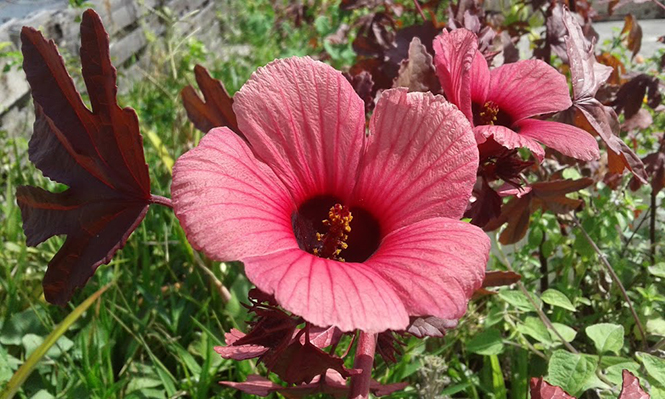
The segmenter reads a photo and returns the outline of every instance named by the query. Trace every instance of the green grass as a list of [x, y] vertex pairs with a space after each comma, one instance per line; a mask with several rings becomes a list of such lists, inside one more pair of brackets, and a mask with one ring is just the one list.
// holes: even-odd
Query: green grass
[[[27, 132], [0, 132], [0, 207], [0, 389], [42, 341], [80, 304], [103, 286], [110, 285], [99, 300], [76, 321], [47, 353], [19, 390], [19, 398], [174, 398], [245, 397], [238, 392], [218, 386], [220, 380], [243, 381], [248, 374], [265, 372], [263, 367], [251, 361], [237, 362], [223, 360], [211, 349], [223, 343], [224, 333], [233, 327], [245, 329], [246, 312], [242, 305], [250, 286], [239, 263], [222, 264], [197, 256], [190, 247], [172, 211], [153, 205], [142, 223], [109, 265], [101, 266], [85, 288], [76, 293], [71, 303], [62, 309], [45, 303], [40, 285], [48, 262], [62, 244], [62, 238], [54, 238], [35, 248], [27, 248], [14, 195], [17, 186], [29, 184], [56, 191], [65, 188], [44, 178], [27, 160]], [[169, 196], [169, 162], [197, 144], [202, 134], [188, 122], [178, 94], [183, 86], [193, 82], [193, 64], [202, 63], [233, 92], [237, 91], [257, 67], [279, 57], [321, 53], [324, 44], [310, 39], [331, 33], [347, 17], [340, 14], [336, 2], [321, 1], [312, 13], [314, 23], [295, 27], [275, 13], [267, 0], [234, 2], [229, 12], [219, 16], [224, 42], [231, 48], [247, 45], [248, 55], [224, 57], [225, 49], [207, 49], [199, 42], [172, 34], [153, 40], [146, 55], [153, 59], [145, 78], [121, 90], [120, 104], [135, 108], [139, 114], [154, 193]], [[461, 325], [444, 339], [405, 339], [404, 355], [395, 366], [378, 359], [374, 377], [385, 383], [407, 380], [412, 386], [392, 397], [415, 398], [429, 393], [474, 398], [525, 398], [530, 376], [547, 374], [549, 358], [564, 346], [540, 322], [537, 314], [517, 289], [503, 289], [501, 294], [473, 301]], [[582, 353], [595, 354], [593, 342], [583, 333], [586, 326], [602, 322], [622, 324], [626, 330], [625, 342], [618, 356], [635, 363], [634, 352], [642, 347], [625, 303], [601, 267], [589, 245], [574, 228], [562, 227], [554, 214], [536, 212], [528, 238], [512, 248], [496, 248], [490, 269], [506, 269], [501, 252], [507, 252], [514, 268], [521, 273], [527, 289], [538, 301], [541, 267], [537, 254], [542, 250], [548, 255], [551, 286], [564, 294], [578, 308], [576, 313], [546, 304], [542, 308], [553, 322], [568, 326], [577, 333], [570, 343]], [[647, 210], [648, 187], [636, 193], [610, 190], [601, 183], [597, 189], [583, 192], [587, 206], [579, 215], [583, 224], [608, 257], [624, 283], [643, 323], [664, 323], [665, 292], [661, 278], [648, 270], [648, 222], [637, 231], [630, 245], [625, 245], [637, 226], [636, 212]], [[354, 58], [347, 45], [327, 50], [335, 67], [348, 66]], [[224, 303], [203, 267], [207, 268], [232, 292], [231, 302]], [[653, 132], [665, 125], [662, 115], [656, 118], [655, 128], [641, 133], [641, 143], [653, 144]], [[493, 352], [481, 351], [469, 344], [493, 343]], [[649, 346], [658, 342], [660, 332], [651, 332]], [[495, 330], [501, 338], [491, 338], [487, 330]], [[602, 397], [612, 397], [611, 391], [605, 390]]]

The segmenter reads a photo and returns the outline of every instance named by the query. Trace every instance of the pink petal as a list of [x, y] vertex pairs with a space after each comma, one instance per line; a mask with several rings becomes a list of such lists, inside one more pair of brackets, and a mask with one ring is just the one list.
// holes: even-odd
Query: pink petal
[[531, 119], [525, 119], [517, 124], [521, 136], [534, 139], [556, 150], [565, 155], [585, 161], [591, 161], [599, 158], [599, 151], [598, 144], [594, 136], [583, 130], [573, 126], [557, 122]]
[[474, 128], [474, 132], [487, 138], [491, 137], [499, 144], [507, 149], [528, 148], [539, 161], [542, 161], [545, 153], [541, 145], [531, 138], [516, 132], [509, 128], [498, 125], [482, 125]]
[[232, 359], [237, 361], [250, 359], [258, 357], [262, 355], [270, 349], [259, 345], [240, 345], [238, 346], [220, 346], [214, 347], [215, 352], [217, 352], [222, 358], [227, 359]]
[[392, 232], [384, 238], [379, 249], [366, 263], [368, 268], [375, 271], [390, 284], [401, 300], [409, 314], [413, 316], [433, 316], [445, 319], [457, 319], [463, 316], [466, 311], [468, 302], [474, 291], [482, 286], [491, 242], [488, 237], [480, 228], [461, 221], [442, 218], [431, 218], [410, 225]]
[[285, 388], [280, 385], [276, 384], [264, 377], [257, 375], [248, 375], [246, 382], [220, 381], [220, 384], [239, 390], [248, 394], [262, 397], [266, 397], [272, 392]]
[[458, 219], [463, 215], [475, 181], [478, 164], [478, 152], [472, 129], [463, 114], [440, 96], [434, 96], [430, 93], [409, 93], [403, 88], [384, 91], [377, 105], [371, 120], [367, 150], [363, 157], [354, 198], [356, 204], [372, 211], [381, 222], [384, 233], [426, 218], [440, 216]]
[[351, 192], [365, 134], [365, 119], [364, 104], [341, 73], [329, 66], [306, 57], [277, 60], [258, 70], [234, 97], [233, 108], [237, 116], [239, 128], [247, 138], [258, 158], [268, 164], [282, 181], [298, 204], [314, 195], [334, 193], [341, 196]]
[[237, 329], [233, 328], [229, 331], [229, 332], [225, 333], [225, 341], [226, 345], [231, 345], [235, 343], [237, 341], [245, 336], [246, 334]]
[[379, 332], [389, 329], [399, 330], [406, 328], [409, 322], [409, 317], [400, 299], [389, 283], [384, 280], [375, 269], [365, 264], [357, 263], [346, 263], [318, 257], [296, 248], [266, 255], [243, 259], [247, 276], [253, 282], [264, 292], [275, 295], [276, 300], [287, 310], [303, 317], [308, 321], [319, 326], [334, 326], [343, 331], [351, 331], [357, 329], [369, 332]]
[[508, 113], [514, 122], [537, 115], [557, 112], [569, 108], [572, 104], [566, 78], [552, 67], [539, 60], [523, 60], [515, 63], [505, 64], [490, 71], [491, 80], [488, 98], [496, 103], [502, 111]]
[[489, 67], [487, 61], [481, 52], [477, 51], [472, 64], [470, 84], [471, 82], [471, 96], [472, 102], [481, 105], [485, 103], [489, 94], [490, 82], [491, 79]]
[[237, 135], [227, 128], [217, 128], [210, 131], [201, 141], [199, 145], [182, 156], [176, 161], [173, 171], [172, 195], [174, 210], [190, 242], [195, 249], [202, 250], [210, 257], [217, 260], [238, 260], [246, 256], [271, 252], [290, 247], [297, 247], [292, 229], [291, 216], [296, 206], [270, 168], [258, 161], [247, 146]]
[[473, 121], [471, 105], [471, 87], [472, 83], [471, 72], [474, 58], [478, 52], [477, 36], [467, 29], [456, 29], [449, 33], [445, 30], [434, 39], [433, 45], [435, 52], [435, 63], [436, 71], [445, 94], [449, 101], [458, 106], [469, 121]]

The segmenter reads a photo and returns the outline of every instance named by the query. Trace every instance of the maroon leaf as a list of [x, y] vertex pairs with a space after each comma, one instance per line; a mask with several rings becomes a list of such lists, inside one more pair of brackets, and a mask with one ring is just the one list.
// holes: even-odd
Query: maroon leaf
[[233, 100], [228, 94], [222, 82], [211, 77], [207, 70], [202, 65], [196, 65], [194, 70], [197, 83], [203, 95], [202, 100], [191, 85], [182, 88], [181, 95], [188, 117], [195, 127], [206, 134], [211, 128], [226, 126], [242, 137], [244, 137], [238, 129], [236, 117], [232, 108]]
[[386, 363], [390, 363], [397, 364], [397, 356], [403, 354], [402, 346], [406, 345], [400, 340], [395, 332], [388, 330], [377, 335], [376, 352], [381, 355], [381, 356]]
[[491, 220], [488, 224], [484, 226], [484, 231], [490, 231], [500, 228], [504, 223], [508, 224], [499, 237], [499, 241], [503, 244], [506, 245], [515, 243], [523, 238], [526, 234], [529, 224], [531, 211], [530, 207], [532, 196], [530, 193], [520, 198], [517, 197], [512, 199], [502, 207], [500, 216]]
[[[332, 345], [336, 345], [339, 341], [343, 334], [342, 331], [335, 327], [325, 327], [310, 326], [308, 334], [309, 334], [309, 341], [315, 346], [321, 349], [328, 347]], [[302, 334], [300, 338], [300, 342], [304, 344], [307, 338], [307, 334]]]
[[357, 372], [345, 368], [343, 359], [327, 353], [308, 342], [302, 344], [299, 340], [295, 340], [283, 351], [275, 354], [274, 356], [268, 355], [262, 359], [268, 369], [276, 374], [284, 381], [291, 384], [309, 383], [317, 376], [329, 369], [333, 369], [346, 378]]
[[430, 316], [428, 317], [424, 317], [412, 318], [411, 325], [407, 328], [407, 332], [419, 338], [422, 338], [426, 336], [435, 337], [441, 337], [445, 336], [447, 330], [457, 327], [458, 321], [456, 320], [451, 320], [443, 319], [436, 317]]
[[640, 130], [647, 128], [653, 124], [653, 119], [650, 113], [647, 109], [641, 108], [638, 112], [631, 117], [626, 119], [620, 128], [625, 131]]
[[[276, 391], [288, 398], [296, 398], [307, 397], [319, 393], [330, 395], [335, 398], [345, 398], [348, 394], [349, 388], [344, 377], [334, 370], [328, 370], [325, 374], [325, 378], [322, 383], [320, 376], [315, 377], [310, 383], [286, 387], [274, 383], [266, 378], [256, 375], [249, 375], [246, 382], [241, 382], [221, 381], [220, 384], [237, 389], [248, 394], [258, 396], [265, 397]], [[383, 396], [391, 394], [406, 387], [408, 383], [396, 383], [384, 385], [372, 380], [370, 383], [370, 392], [376, 396]]]
[[593, 98], [601, 85], [604, 84], [612, 72], [612, 68], [596, 62], [593, 43], [588, 43], [583, 34], [582, 29], [573, 16], [574, 15], [564, 8], [562, 20], [568, 34], [565, 38], [566, 52], [571, 71], [574, 100], [578, 101]]
[[[651, 177], [651, 186], [654, 193], [659, 193], [665, 186], [665, 154], [661, 149], [658, 151], [648, 155], [643, 159], [647, 171]], [[631, 189], [636, 190], [642, 185], [640, 181], [633, 180], [631, 183]]]
[[625, 15], [625, 23], [620, 35], [626, 34], [624, 41], [628, 50], [632, 51], [632, 59], [638, 53], [641, 47], [642, 35], [642, 30], [636, 19], [632, 14]]
[[418, 37], [414, 37], [409, 45], [408, 58], [401, 62], [397, 78], [395, 80], [393, 87], [407, 87], [410, 92], [431, 92], [436, 94], [441, 92], [441, 87], [436, 74], [432, 56], [427, 51], [426, 47], [423, 45]]
[[561, 388], [557, 386], [554, 386], [545, 381], [544, 381], [542, 377], [538, 378], [533, 377], [530, 381], [530, 387], [531, 399], [575, 399], [575, 397], [567, 393]]
[[642, 105], [645, 95], [647, 95], [647, 103], [651, 108], [655, 108], [662, 102], [662, 97], [659, 88], [659, 78], [645, 74], [640, 74], [632, 79], [621, 87], [616, 96], [616, 98], [612, 104], [615, 108], [617, 113], [624, 112], [626, 118], [629, 119], [638, 112]]
[[343, 73], [343, 74], [351, 84], [355, 91], [365, 104], [365, 112], [370, 113], [374, 108], [375, 103], [374, 100], [374, 82], [371, 73], [365, 70], [361, 70], [358, 74], [353, 75], [350, 73]]
[[43, 282], [45, 299], [52, 303], [62, 305], [69, 301], [75, 289], [84, 286], [99, 265], [108, 262], [142, 220], [151, 201], [149, 175], [143, 152], [136, 113], [130, 108], [121, 109], [116, 102], [116, 71], [110, 61], [108, 36], [98, 15], [90, 9], [83, 14], [81, 25], [81, 53], [82, 72], [92, 107], [92, 112], [85, 106], [68, 73], [53, 41], [47, 41], [40, 32], [25, 26], [21, 33], [24, 70], [31, 88], [35, 106], [36, 120], [28, 151], [30, 160], [50, 179], [68, 185], [69, 189], [61, 193], [51, 193], [35, 187], [18, 187], [17, 201], [21, 210], [28, 245], [34, 246], [55, 235], [67, 235], [65, 243], [50, 262]]
[[481, 287], [490, 287], [503, 286], [510, 285], [516, 283], [521, 280], [521, 275], [517, 273], [508, 271], [487, 271]]
[[501, 212], [502, 199], [496, 191], [490, 187], [484, 178], [481, 178], [480, 188], [476, 189], [474, 186], [473, 195], [475, 199], [467, 210], [464, 215], [465, 218], [471, 218], [471, 223], [477, 226], [482, 227], [486, 225], [490, 220], [499, 216]]
[[623, 380], [621, 392], [620, 393], [618, 399], [650, 399], [650, 395], [643, 390], [640, 385], [639, 379], [633, 375], [630, 371], [624, 369], [622, 373]]
[[[646, 182], [646, 174], [640, 160], [630, 148], [618, 136], [620, 127], [617, 114], [609, 107], [604, 106], [594, 97], [602, 84], [611, 76], [613, 68], [597, 63], [593, 53], [593, 42], [588, 44], [583, 35], [581, 28], [570, 12], [565, 9], [562, 18], [568, 34], [566, 38], [566, 51], [571, 71], [574, 97], [573, 107], [567, 111], [569, 117], [578, 127], [597, 133], [609, 148], [608, 154], [619, 161], [614, 164], [622, 166], [614, 173], [621, 173], [626, 167], [640, 180]], [[629, 92], [625, 92], [622, 98], [627, 97]], [[644, 91], [639, 104], [644, 95]]]

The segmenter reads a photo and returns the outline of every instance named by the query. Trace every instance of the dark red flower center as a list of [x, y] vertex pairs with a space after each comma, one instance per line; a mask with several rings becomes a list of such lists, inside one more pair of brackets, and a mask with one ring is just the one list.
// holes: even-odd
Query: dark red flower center
[[380, 226], [376, 218], [368, 210], [358, 207], [349, 207], [345, 205], [337, 198], [333, 196], [317, 196], [304, 202], [292, 216], [292, 224], [295, 236], [300, 248], [314, 255], [324, 258], [341, 261], [356, 262], [362, 262], [368, 259], [378, 248], [381, 238]]
[[498, 104], [490, 100], [481, 105], [477, 103], [472, 104], [473, 121], [475, 126], [484, 125], [498, 125], [507, 127], [511, 127], [512, 123], [512, 119], [509, 114], [499, 108]]

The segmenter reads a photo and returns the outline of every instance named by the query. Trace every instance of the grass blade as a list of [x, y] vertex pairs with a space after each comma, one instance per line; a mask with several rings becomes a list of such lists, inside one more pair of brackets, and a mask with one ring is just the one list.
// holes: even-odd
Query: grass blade
[[97, 291], [72, 311], [47, 337], [44, 341], [28, 358], [25, 362], [16, 372], [9, 381], [6, 387], [0, 394], [0, 399], [11, 399], [26, 380], [42, 358], [47, 352], [56, 342], [69, 328], [111, 285], [106, 285]]

